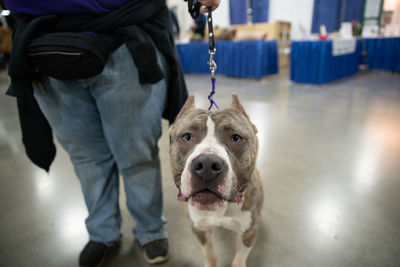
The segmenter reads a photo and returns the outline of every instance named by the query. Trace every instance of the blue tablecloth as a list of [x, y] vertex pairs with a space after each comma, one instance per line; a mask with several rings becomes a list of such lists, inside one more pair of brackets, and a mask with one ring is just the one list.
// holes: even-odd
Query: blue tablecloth
[[[357, 47], [355, 53], [341, 56], [332, 56], [332, 40], [320, 41], [293, 41], [291, 47], [291, 80], [298, 82], [304, 83], [323, 84], [337, 79], [355, 74], [358, 70], [358, 65], [366, 63], [370, 69], [378, 69], [394, 71], [400, 71], [400, 38], [366, 38], [357, 40]], [[367, 62], [361, 54], [362, 49], [367, 50]]]
[[339, 56], [332, 56], [332, 40], [324, 40], [322, 41], [292, 41], [291, 48], [291, 80], [298, 82], [305, 83], [322, 84], [341, 78], [355, 74], [358, 70], [360, 58], [360, 44], [358, 41], [356, 49], [355, 53]]
[[[217, 65], [217, 69], [216, 74], [223, 74], [229, 76], [237, 77], [260, 78], [267, 75], [278, 73], [278, 47], [276, 39], [263, 41], [217, 41], [215, 44], [216, 50], [215, 61]], [[177, 48], [181, 61], [183, 69], [185, 73], [210, 73], [207, 63], [209, 61], [208, 46], [208, 42], [194, 42], [186, 44], [177, 44]]]
[[368, 64], [369, 69], [378, 69], [394, 71], [400, 71], [400, 38], [367, 38], [363, 39], [364, 44], [367, 52]]

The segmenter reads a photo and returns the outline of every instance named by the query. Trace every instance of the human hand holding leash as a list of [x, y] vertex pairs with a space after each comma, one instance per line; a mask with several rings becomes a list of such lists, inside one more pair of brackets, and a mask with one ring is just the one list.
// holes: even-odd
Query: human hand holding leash
[[204, 6], [201, 10], [202, 13], [208, 12], [208, 11], [207, 7], [211, 7], [211, 10], [214, 11], [219, 5], [221, 0], [198, 0], [198, 2], [199, 2]]
[[221, 0], [184, 0], [188, 2], [188, 10], [193, 19], [194, 19], [198, 18], [201, 13], [208, 13], [210, 8], [212, 12], [213, 11], [219, 6]]

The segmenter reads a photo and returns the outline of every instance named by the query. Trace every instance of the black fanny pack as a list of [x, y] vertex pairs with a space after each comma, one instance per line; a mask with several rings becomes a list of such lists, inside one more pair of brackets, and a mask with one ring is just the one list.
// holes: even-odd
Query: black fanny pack
[[122, 43], [119, 38], [111, 35], [101, 35], [88, 33], [58, 32], [56, 33], [47, 33], [34, 38], [29, 44], [26, 51], [30, 63], [35, 72], [62, 80], [81, 79], [90, 77], [100, 73], [103, 69], [107, 61], [110, 54]]

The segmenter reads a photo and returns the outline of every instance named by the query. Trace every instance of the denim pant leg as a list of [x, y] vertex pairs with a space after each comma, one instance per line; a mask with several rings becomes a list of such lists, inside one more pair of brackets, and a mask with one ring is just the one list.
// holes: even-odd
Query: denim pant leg
[[90, 240], [104, 243], [108, 245], [118, 239], [121, 225], [121, 217], [118, 204], [119, 187], [118, 172], [115, 160], [106, 141], [101, 122], [101, 116], [97, 108], [95, 100], [91, 95], [87, 86], [81, 81], [62, 81], [46, 77], [43, 77], [42, 81], [45, 91], [35, 87], [35, 97], [39, 104], [42, 111], [51, 125], [56, 136], [63, 148], [68, 152], [76, 173], [79, 179], [89, 214], [86, 220], [86, 225]]
[[[128, 209], [137, 223], [133, 233], [141, 245], [168, 236], [163, 227], [165, 220], [162, 215], [162, 196], [160, 166], [157, 142], [161, 134], [161, 117], [166, 95], [166, 81], [163, 80], [154, 85], [139, 85], [137, 70], [125, 45], [123, 45], [111, 55], [102, 73], [89, 79], [74, 81], [62, 81], [50, 78], [44, 78], [45, 93], [35, 89], [35, 96], [60, 142], [69, 154], [81, 183], [89, 213], [86, 223], [91, 240], [107, 243], [114, 241], [118, 236], [121, 221], [118, 205], [118, 171], [123, 175]], [[159, 65], [166, 69], [165, 60], [159, 54]], [[112, 229], [111, 233], [105, 232], [105, 226]]]
[[[140, 85], [136, 67], [127, 48], [123, 44], [110, 58], [102, 74], [95, 77], [95, 81], [91, 87], [91, 92], [94, 97], [101, 116], [105, 136], [117, 164], [119, 172], [123, 176], [126, 195], [127, 207], [137, 223], [133, 231], [136, 239], [143, 245], [157, 239], [166, 238], [167, 234], [163, 227], [165, 220], [162, 215], [163, 206], [158, 141], [161, 135], [161, 119], [166, 97], [166, 78], [155, 84]], [[164, 71], [167, 67], [164, 58], [158, 53], [158, 62]]]

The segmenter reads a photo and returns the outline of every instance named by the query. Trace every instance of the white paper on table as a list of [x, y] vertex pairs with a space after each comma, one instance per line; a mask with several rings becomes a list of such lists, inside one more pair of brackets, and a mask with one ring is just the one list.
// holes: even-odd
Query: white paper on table
[[389, 37], [400, 36], [400, 25], [394, 24], [389, 24], [385, 26], [384, 31], [384, 35], [385, 37]]
[[377, 37], [379, 33], [379, 26], [377, 22], [378, 21], [371, 19], [373, 20], [365, 20], [364, 23], [361, 36], [362, 35], [364, 37]]
[[340, 39], [342, 38], [334, 38], [336, 39], [332, 39], [332, 55], [335, 56], [339, 56], [343, 55], [350, 54], [354, 53], [356, 49], [356, 39], [354, 38]]
[[320, 26], [320, 33], [322, 36], [326, 36], [327, 34], [327, 30], [325, 25], [323, 24], [321, 25]]
[[340, 37], [343, 38], [347, 39], [349, 38], [353, 38], [352, 27], [352, 26], [351, 22], [343, 22], [341, 25], [341, 27], [339, 33]]

